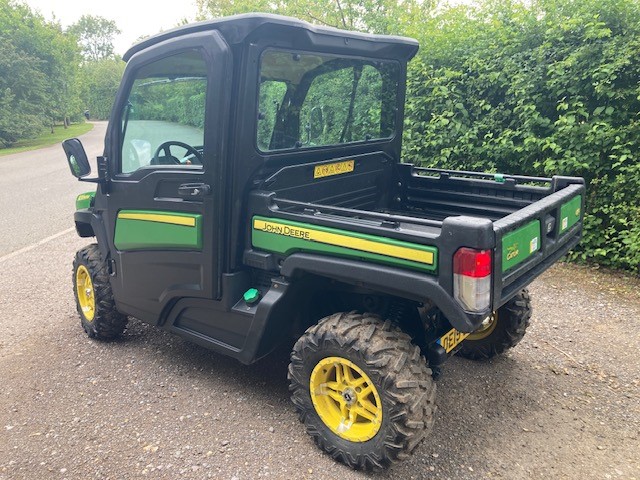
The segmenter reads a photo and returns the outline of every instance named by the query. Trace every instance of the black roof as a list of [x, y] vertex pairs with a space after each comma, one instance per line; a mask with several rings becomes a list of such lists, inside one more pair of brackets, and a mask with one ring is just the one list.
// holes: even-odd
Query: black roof
[[[392, 46], [397, 55], [406, 60], [410, 59], [418, 51], [418, 41], [406, 37], [383, 35], [378, 35], [342, 30], [330, 27], [314, 25], [308, 22], [290, 17], [268, 14], [251, 13], [232, 16], [190, 24], [157, 34], [134, 45], [124, 54], [123, 58], [126, 62], [135, 54], [144, 49], [160, 42], [192, 33], [213, 30], [218, 30], [230, 45], [241, 43], [248, 37], [262, 27], [269, 27], [273, 30], [285, 31], [293, 29], [304, 30], [315, 35], [357, 40], [378, 47], [385, 45]], [[379, 48], [372, 48], [372, 50], [379, 50]]]

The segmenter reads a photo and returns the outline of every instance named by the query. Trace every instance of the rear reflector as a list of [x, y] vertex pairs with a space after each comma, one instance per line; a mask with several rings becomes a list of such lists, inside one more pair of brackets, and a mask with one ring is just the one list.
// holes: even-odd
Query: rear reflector
[[458, 302], [466, 311], [479, 312], [486, 310], [490, 305], [491, 288], [492, 254], [491, 250], [479, 250], [463, 247], [455, 253], [453, 261], [454, 283], [454, 296]]

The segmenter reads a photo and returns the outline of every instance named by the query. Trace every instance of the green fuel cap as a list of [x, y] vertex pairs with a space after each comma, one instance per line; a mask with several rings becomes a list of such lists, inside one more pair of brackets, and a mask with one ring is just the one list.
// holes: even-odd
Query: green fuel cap
[[253, 288], [251, 288], [244, 293], [243, 298], [245, 302], [249, 305], [255, 304], [259, 299], [260, 297], [260, 293], [257, 289]]

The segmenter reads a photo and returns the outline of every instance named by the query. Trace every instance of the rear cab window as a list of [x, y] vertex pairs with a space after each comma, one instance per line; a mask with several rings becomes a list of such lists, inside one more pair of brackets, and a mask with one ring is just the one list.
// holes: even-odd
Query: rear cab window
[[262, 55], [260, 65], [260, 82], [258, 100], [256, 143], [260, 151], [267, 152], [291, 149], [322, 147], [358, 142], [365, 142], [392, 138], [396, 131], [397, 102], [400, 67], [397, 62], [344, 57], [327, 54], [296, 52], [268, 49]]

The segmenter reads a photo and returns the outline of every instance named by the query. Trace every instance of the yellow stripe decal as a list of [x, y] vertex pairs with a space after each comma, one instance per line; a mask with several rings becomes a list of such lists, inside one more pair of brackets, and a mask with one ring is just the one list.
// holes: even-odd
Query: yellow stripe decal
[[433, 252], [419, 250], [401, 246], [387, 244], [370, 240], [344, 235], [283, 224], [256, 219], [254, 219], [254, 229], [269, 233], [296, 238], [309, 241], [383, 255], [390, 257], [413, 261], [433, 266], [434, 258]]
[[194, 227], [196, 226], [196, 219], [192, 217], [187, 217], [176, 215], [153, 214], [145, 213], [124, 213], [122, 212], [118, 214], [118, 219], [138, 220], [158, 223], [162, 223]]

